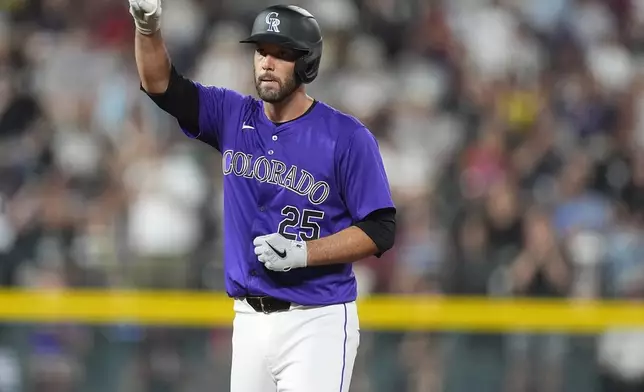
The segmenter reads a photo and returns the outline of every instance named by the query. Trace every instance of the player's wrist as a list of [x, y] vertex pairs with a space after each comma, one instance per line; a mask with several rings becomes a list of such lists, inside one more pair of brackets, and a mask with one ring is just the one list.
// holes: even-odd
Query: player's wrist
[[145, 36], [151, 36], [155, 34], [159, 29], [158, 27], [153, 27], [151, 28], [145, 25], [141, 25], [135, 22], [136, 30], [141, 34]]
[[136, 29], [141, 35], [149, 36], [153, 35], [160, 30], [160, 18], [157, 16], [152, 16], [147, 20], [143, 20], [136, 17], [134, 19]]
[[316, 266], [319, 262], [317, 243], [317, 240], [303, 242], [305, 252], [304, 256], [306, 261], [305, 264], [306, 267], [311, 267]]
[[295, 243], [295, 247], [301, 250], [301, 254], [300, 257], [302, 261], [302, 267], [308, 267], [309, 265], [308, 247], [307, 242], [303, 241], [298, 241]]

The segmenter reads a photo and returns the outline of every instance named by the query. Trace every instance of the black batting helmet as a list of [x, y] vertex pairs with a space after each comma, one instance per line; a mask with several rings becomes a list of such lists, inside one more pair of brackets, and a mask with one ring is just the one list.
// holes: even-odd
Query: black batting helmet
[[255, 19], [250, 37], [239, 42], [244, 43], [252, 43], [265, 42], [278, 44], [291, 49], [304, 52], [304, 55], [298, 58], [295, 63], [295, 74], [302, 83], [311, 83], [317, 76], [321, 59], [323, 42], [320, 28], [315, 18], [305, 9], [291, 5], [275, 5], [264, 9]]

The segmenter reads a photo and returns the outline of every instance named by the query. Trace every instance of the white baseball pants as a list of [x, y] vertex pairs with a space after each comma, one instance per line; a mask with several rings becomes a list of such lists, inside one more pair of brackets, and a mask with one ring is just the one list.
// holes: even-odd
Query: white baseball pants
[[231, 392], [348, 392], [359, 342], [359, 323], [355, 301], [345, 304], [317, 307], [291, 306], [290, 310], [266, 314], [256, 311], [243, 300], [235, 300], [232, 345]]

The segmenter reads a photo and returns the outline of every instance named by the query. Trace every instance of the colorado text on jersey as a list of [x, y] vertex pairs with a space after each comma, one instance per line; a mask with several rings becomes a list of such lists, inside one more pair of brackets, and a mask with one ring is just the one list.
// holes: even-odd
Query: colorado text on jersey
[[317, 205], [321, 204], [328, 198], [330, 190], [329, 184], [324, 181], [316, 181], [311, 173], [294, 165], [287, 169], [287, 165], [282, 161], [274, 159], [269, 159], [264, 156], [260, 156], [253, 162], [253, 155], [240, 152], [235, 152], [231, 150], [227, 150], [222, 153], [223, 171], [223, 175], [228, 175], [233, 174], [237, 176], [277, 185], [303, 196], [307, 196], [310, 203]]

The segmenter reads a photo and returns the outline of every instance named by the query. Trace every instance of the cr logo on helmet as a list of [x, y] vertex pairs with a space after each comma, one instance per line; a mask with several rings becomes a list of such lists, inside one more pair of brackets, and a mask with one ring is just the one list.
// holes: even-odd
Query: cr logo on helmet
[[280, 32], [278, 28], [279, 24], [280, 24], [280, 20], [277, 18], [279, 14], [276, 12], [271, 12], [267, 14], [265, 19], [266, 23], [269, 27], [268, 27], [267, 31], [279, 33]]

